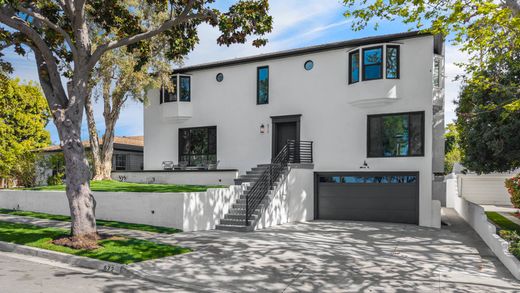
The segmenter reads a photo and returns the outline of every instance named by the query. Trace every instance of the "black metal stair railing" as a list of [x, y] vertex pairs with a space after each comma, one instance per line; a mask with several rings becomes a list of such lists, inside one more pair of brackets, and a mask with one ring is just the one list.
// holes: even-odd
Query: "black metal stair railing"
[[246, 195], [245, 216], [245, 225], [249, 226], [251, 217], [260, 204], [287, 167], [290, 163], [297, 164], [313, 163], [313, 141], [302, 141], [288, 140], [287, 143], [278, 154], [271, 162], [253, 185]]

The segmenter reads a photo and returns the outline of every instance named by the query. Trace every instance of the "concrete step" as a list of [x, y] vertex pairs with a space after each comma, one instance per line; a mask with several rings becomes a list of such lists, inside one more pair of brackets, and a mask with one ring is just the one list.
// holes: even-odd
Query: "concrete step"
[[235, 225], [228, 225], [218, 224], [220, 225], [216, 225], [215, 229], [218, 230], [228, 231], [241, 232], [248, 232], [253, 230], [253, 226]]
[[224, 225], [231, 225], [236, 226], [245, 225], [245, 219], [221, 219], [219, 224]]
[[[229, 220], [238, 220], [245, 221], [245, 211], [244, 213], [236, 214], [226, 214], [224, 218], [224, 219]], [[255, 220], [259, 217], [258, 216], [257, 214], [253, 214], [250, 216], [250, 220]]]
[[[232, 209], [245, 210], [246, 205], [244, 204], [246, 203], [241, 204], [243, 203], [235, 203], [234, 205], [233, 203]], [[257, 208], [258, 209], [264, 208], [263, 207], [263, 203], [260, 203]]]

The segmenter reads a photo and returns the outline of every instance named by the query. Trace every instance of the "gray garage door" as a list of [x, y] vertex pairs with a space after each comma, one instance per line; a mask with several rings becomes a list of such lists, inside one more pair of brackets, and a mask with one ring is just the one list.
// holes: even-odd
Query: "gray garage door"
[[350, 220], [407, 223], [418, 224], [419, 172], [339, 172], [337, 173], [320, 173], [316, 174], [317, 194], [316, 199], [317, 211], [316, 218], [330, 220]]

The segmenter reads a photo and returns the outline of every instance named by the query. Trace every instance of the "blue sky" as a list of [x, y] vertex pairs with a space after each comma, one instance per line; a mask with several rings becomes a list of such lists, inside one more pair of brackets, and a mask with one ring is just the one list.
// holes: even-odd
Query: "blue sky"
[[[235, 45], [228, 47], [221, 47], [216, 44], [218, 30], [206, 25], [200, 25], [199, 30], [200, 42], [196, 49], [187, 56], [184, 64], [189, 65], [271, 52], [369, 36], [407, 31], [410, 27], [397, 21], [393, 22], [381, 22], [377, 31], [371, 26], [362, 31], [355, 32], [351, 30], [350, 21], [343, 16], [344, 8], [338, 0], [270, 0], [271, 14], [274, 20], [274, 31], [267, 36], [269, 43], [265, 47], [255, 48], [248, 44]], [[466, 55], [448, 43], [446, 43], [446, 122], [449, 122], [455, 118], [453, 102], [456, 98], [460, 84], [453, 81], [454, 77], [462, 71], [453, 63], [462, 61], [466, 59]], [[129, 101], [124, 107], [116, 128], [116, 136], [143, 135], [143, 105], [137, 102]], [[15, 71], [13, 75], [23, 80], [38, 80], [33, 56], [25, 57], [18, 56], [11, 51], [6, 51], [6, 59], [13, 64]], [[99, 130], [103, 132], [102, 104], [95, 105], [96, 119]], [[59, 141], [54, 125], [51, 121], [47, 127], [51, 133], [53, 143], [58, 143]], [[88, 139], [88, 134], [85, 122], [82, 132], [83, 139]], [[234, 1], [224, 0], [222, 5], [228, 5]]]

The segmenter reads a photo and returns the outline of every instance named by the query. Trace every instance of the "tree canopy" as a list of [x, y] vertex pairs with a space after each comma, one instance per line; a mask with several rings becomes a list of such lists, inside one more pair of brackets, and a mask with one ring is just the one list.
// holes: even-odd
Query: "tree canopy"
[[25, 162], [34, 150], [40, 148], [44, 147], [50, 144], [50, 137], [49, 132], [45, 129], [49, 116], [48, 106], [39, 87], [33, 83], [23, 84], [17, 79], [10, 79], [4, 75], [0, 75], [0, 177], [8, 178], [15, 177], [19, 171], [19, 164]]
[[[518, 87], [520, 83], [520, 51], [517, 51], [509, 61], [498, 64], [492, 64], [475, 73], [472, 77], [466, 80], [459, 97], [458, 106], [456, 110], [457, 116], [457, 126], [459, 134], [459, 141], [462, 153], [462, 163], [468, 169], [480, 173], [505, 172], [520, 168], [520, 109], [510, 106], [512, 101], [518, 100]], [[493, 79], [496, 85], [491, 87], [481, 81]]]

